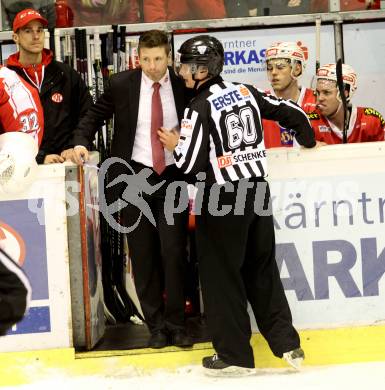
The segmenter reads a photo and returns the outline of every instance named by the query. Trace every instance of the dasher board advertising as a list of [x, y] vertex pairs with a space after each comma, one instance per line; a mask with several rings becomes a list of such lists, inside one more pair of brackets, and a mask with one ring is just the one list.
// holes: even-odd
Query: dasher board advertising
[[[46, 246], [45, 227], [40, 225], [36, 215], [29, 210], [28, 205], [28, 200], [11, 200], [0, 202], [0, 238], [4, 243], [5, 248], [8, 254], [21, 266], [28, 276], [32, 287], [32, 306], [23, 320], [12, 328], [8, 333], [9, 335], [39, 333], [50, 332], [51, 328], [48, 283]], [[43, 199], [38, 200], [43, 203]]]
[[327, 177], [299, 178], [273, 181], [271, 185], [276, 236], [276, 257], [284, 288], [292, 310], [294, 322], [301, 328], [324, 328], [341, 326], [370, 325], [378, 323], [385, 318], [385, 238], [384, 234], [385, 214], [385, 173], [380, 173], [355, 175], [336, 175]]
[[[265, 59], [265, 52], [268, 47], [275, 42], [280, 41], [292, 41], [298, 43], [308, 55], [307, 65], [304, 74], [299, 78], [299, 82], [302, 86], [310, 87], [315, 71], [316, 41], [315, 27], [311, 26], [305, 26], [301, 27], [269, 28], [263, 29], [214, 32], [208, 33], [220, 40], [224, 47], [225, 54], [224, 65], [222, 76], [224, 80], [252, 84], [264, 90], [271, 88], [267, 78]], [[334, 52], [334, 34], [332, 25], [322, 25], [320, 34], [321, 50], [320, 56], [321, 64], [335, 61]], [[174, 47], [176, 52], [185, 40], [201, 34], [184, 34], [180, 35], [174, 35]]]
[[7, 253], [21, 265], [31, 283], [32, 291], [32, 301], [29, 309], [22, 321], [13, 326], [5, 336], [1, 338], [0, 347], [0, 352], [38, 350], [56, 348], [67, 348], [72, 346], [72, 326], [70, 306], [70, 292], [68, 262], [68, 248], [66, 222], [66, 207], [64, 173], [64, 166], [56, 165], [39, 167], [37, 179], [27, 191], [12, 195], [2, 195], [0, 199], [0, 233], [1, 245]]

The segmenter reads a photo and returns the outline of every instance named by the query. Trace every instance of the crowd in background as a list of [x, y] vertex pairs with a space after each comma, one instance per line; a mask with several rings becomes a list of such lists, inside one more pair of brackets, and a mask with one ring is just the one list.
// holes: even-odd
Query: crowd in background
[[[26, 8], [35, 8], [49, 21], [49, 27], [64, 27], [98, 25], [123, 24], [146, 22], [157, 22], [186, 20], [217, 19], [239, 17], [329, 12], [329, 0], [210, 0], [209, 2], [201, 0], [67, 0], [40, 0], [36, 1], [12, 0], [2, 0], [3, 30], [11, 29], [11, 22], [17, 13]], [[380, 9], [380, 0], [340, 0], [340, 11], [350, 11], [372, 9]]]

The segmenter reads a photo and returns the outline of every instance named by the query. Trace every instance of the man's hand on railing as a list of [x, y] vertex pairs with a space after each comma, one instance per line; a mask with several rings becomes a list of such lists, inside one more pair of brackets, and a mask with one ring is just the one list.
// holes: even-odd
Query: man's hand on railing
[[44, 160], [44, 164], [50, 164], [59, 163], [63, 163], [65, 161], [64, 158], [57, 154], [49, 154], [45, 156]]
[[89, 152], [87, 148], [83, 146], [79, 145], [78, 145], [74, 147], [73, 152], [73, 160], [76, 164], [81, 165], [82, 165], [89, 160]]
[[75, 162], [74, 159], [74, 149], [72, 148], [68, 148], [70, 149], [63, 150], [60, 155], [65, 161], [70, 161]]

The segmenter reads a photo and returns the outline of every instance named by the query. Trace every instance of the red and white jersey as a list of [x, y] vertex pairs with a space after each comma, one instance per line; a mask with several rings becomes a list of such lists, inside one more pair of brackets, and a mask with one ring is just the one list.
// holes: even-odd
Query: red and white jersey
[[[276, 122], [269, 120], [263, 120], [264, 138], [266, 148], [281, 147], [293, 147], [294, 132], [281, 126], [278, 122]], [[305, 87], [301, 87], [300, 94], [297, 103], [306, 113], [314, 111], [316, 106], [316, 98], [313, 90]], [[267, 93], [271, 93], [268, 90]]]
[[[385, 120], [379, 112], [371, 108], [359, 107], [353, 106], [349, 122], [349, 125], [347, 133], [347, 143], [371, 142], [384, 140]], [[341, 130], [339, 129], [317, 110], [311, 113], [308, 113], [308, 117], [314, 130], [316, 140], [324, 142], [328, 144], [341, 144], [343, 136]]]
[[16, 131], [21, 131], [30, 134], [36, 141], [40, 145], [43, 136], [44, 126], [44, 122], [43, 109], [40, 102], [38, 91], [27, 83], [14, 72], [6, 67], [0, 67], [0, 134], [5, 132]]

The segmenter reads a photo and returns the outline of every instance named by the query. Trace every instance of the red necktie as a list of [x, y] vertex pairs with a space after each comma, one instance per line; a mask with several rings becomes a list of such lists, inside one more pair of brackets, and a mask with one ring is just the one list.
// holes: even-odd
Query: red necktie
[[153, 168], [155, 172], [159, 175], [164, 171], [165, 167], [165, 155], [163, 146], [159, 139], [157, 132], [159, 128], [163, 126], [163, 116], [162, 105], [159, 90], [160, 86], [161, 87], [160, 83], [156, 82], [152, 85], [154, 89], [152, 97], [151, 122], [151, 144], [152, 148]]

